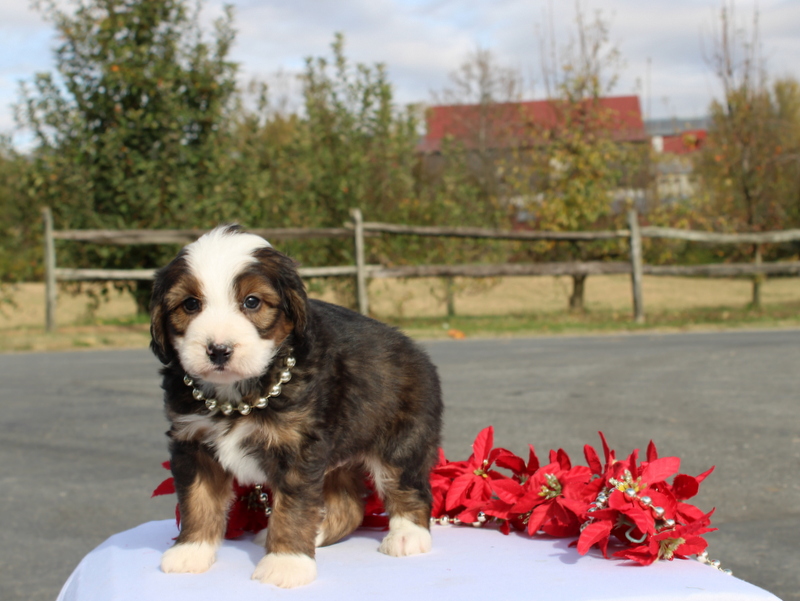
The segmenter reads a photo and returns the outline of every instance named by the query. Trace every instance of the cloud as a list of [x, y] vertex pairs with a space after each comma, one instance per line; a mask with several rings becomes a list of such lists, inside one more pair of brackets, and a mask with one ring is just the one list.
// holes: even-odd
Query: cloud
[[[255, 77], [271, 81], [279, 89], [298, 89], [286, 81], [303, 70], [306, 57], [329, 56], [334, 32], [342, 32], [346, 38], [346, 56], [353, 62], [386, 64], [399, 103], [431, 101], [431, 93], [448, 86], [448, 76], [478, 47], [491, 49], [499, 64], [518, 69], [528, 81], [539, 80], [533, 89], [536, 97], [544, 95], [540, 69], [541, 34], [552, 24], [558, 46], [575, 37], [574, 2], [551, 0], [495, 0], [491, 2], [467, 2], [455, 0], [233, 0], [238, 35], [231, 57], [240, 63], [242, 84]], [[618, 46], [625, 61], [616, 92], [643, 94], [643, 107], [650, 106], [654, 117], [703, 114], [718, 88], [703, 52], [710, 52], [721, 0], [717, 0], [583, 0], [584, 16], [589, 21], [599, 8], [610, 24], [610, 40]], [[0, 132], [13, 126], [7, 104], [15, 100], [19, 79], [31, 79], [35, 71], [52, 70], [53, 29], [25, 1], [0, 3], [0, 20], [6, 27], [0, 43]], [[800, 20], [800, 4], [793, 0], [759, 0], [762, 45], [770, 73], [779, 76], [799, 76], [796, 57], [800, 55], [800, 38], [795, 31]], [[224, 0], [206, 0], [201, 22], [208, 27], [223, 12]], [[756, 0], [738, 0], [736, 13], [740, 24], [749, 25]]]

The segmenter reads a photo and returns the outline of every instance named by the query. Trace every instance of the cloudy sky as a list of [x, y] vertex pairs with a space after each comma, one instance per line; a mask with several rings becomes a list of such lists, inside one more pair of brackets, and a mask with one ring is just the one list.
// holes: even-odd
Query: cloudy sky
[[[479, 47], [490, 50], [499, 64], [519, 70], [529, 82], [528, 98], [541, 98], [544, 94], [539, 68], [540, 32], [546, 28], [550, 9], [557, 44], [563, 45], [574, 32], [575, 4], [569, 0], [234, 0], [238, 36], [232, 59], [239, 61], [242, 82], [258, 77], [270, 81], [291, 81], [291, 75], [302, 70], [305, 56], [326, 56], [335, 31], [346, 35], [346, 54], [353, 62], [386, 63], [398, 102], [431, 102], [433, 93], [448, 86], [448, 75]], [[610, 25], [610, 41], [618, 47], [625, 62], [615, 94], [639, 93], [644, 111], [652, 117], [691, 117], [705, 114], [709, 101], [719, 93], [707, 56], [711, 53], [721, 0], [582, 0], [584, 12], [590, 15], [599, 9]], [[16, 100], [20, 81], [29, 80], [35, 72], [53, 70], [52, 50], [55, 40], [52, 27], [24, 0], [0, 0], [0, 132], [11, 133], [14, 127], [11, 104]], [[771, 76], [800, 75], [800, 0], [737, 0], [735, 13], [741, 25], [751, 25], [754, 6], [758, 5], [763, 52]], [[209, 23], [222, 12], [222, 0], [206, 0], [203, 20]]]

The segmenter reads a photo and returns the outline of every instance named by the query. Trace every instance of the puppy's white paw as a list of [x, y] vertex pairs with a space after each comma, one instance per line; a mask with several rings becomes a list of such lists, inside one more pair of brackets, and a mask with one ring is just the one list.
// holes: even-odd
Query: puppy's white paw
[[253, 539], [253, 543], [262, 547], [266, 546], [267, 535], [268, 533], [268, 528], [264, 528], [256, 534]]
[[307, 555], [301, 554], [270, 553], [261, 559], [253, 574], [252, 579], [284, 588], [293, 588], [305, 585], [313, 581], [317, 574], [316, 561]]
[[207, 571], [216, 560], [216, 545], [209, 543], [202, 542], [200, 543], [183, 543], [175, 545], [162, 554], [161, 563], [161, 568], [164, 573], [201, 573]]
[[430, 530], [419, 526], [407, 518], [397, 516], [390, 519], [390, 531], [380, 544], [379, 551], [388, 555], [398, 557], [429, 552], [432, 546]]

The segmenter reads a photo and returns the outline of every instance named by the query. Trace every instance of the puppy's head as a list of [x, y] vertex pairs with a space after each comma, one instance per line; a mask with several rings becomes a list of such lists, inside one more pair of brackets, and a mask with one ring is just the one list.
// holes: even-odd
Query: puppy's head
[[306, 320], [306, 292], [292, 260], [275, 250], [262, 238], [242, 231], [236, 226], [223, 226], [212, 231], [185, 247], [171, 263], [157, 273], [151, 303], [151, 349], [165, 365], [177, 360], [189, 375], [214, 384], [229, 384], [259, 376], [266, 370], [279, 346], [293, 331], [302, 333]]

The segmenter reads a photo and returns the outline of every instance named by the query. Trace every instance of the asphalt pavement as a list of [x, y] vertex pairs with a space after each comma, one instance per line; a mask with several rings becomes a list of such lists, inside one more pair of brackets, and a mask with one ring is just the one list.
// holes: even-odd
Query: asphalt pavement
[[[708, 535], [710, 554], [739, 577], [771, 591], [785, 601], [800, 600], [800, 557], [796, 543], [800, 525], [800, 421], [798, 398], [800, 379], [800, 331], [782, 331], [443, 341], [425, 343], [441, 373], [446, 404], [444, 446], [448, 459], [467, 459], [474, 436], [487, 424], [495, 427], [495, 444], [525, 455], [530, 442], [544, 458], [550, 448], [564, 448], [576, 462], [583, 462], [583, 444], [601, 448], [597, 432], [602, 430], [620, 457], [655, 440], [661, 455], [682, 457], [681, 472], [695, 474], [717, 465], [694, 501], [702, 510], [717, 508], [712, 524], [720, 530]], [[112, 534], [151, 520], [173, 517], [173, 498], [150, 498], [150, 493], [167, 474], [160, 464], [167, 459], [157, 361], [145, 350], [0, 355], [0, 599], [7, 601], [51, 601], [81, 557]]]

